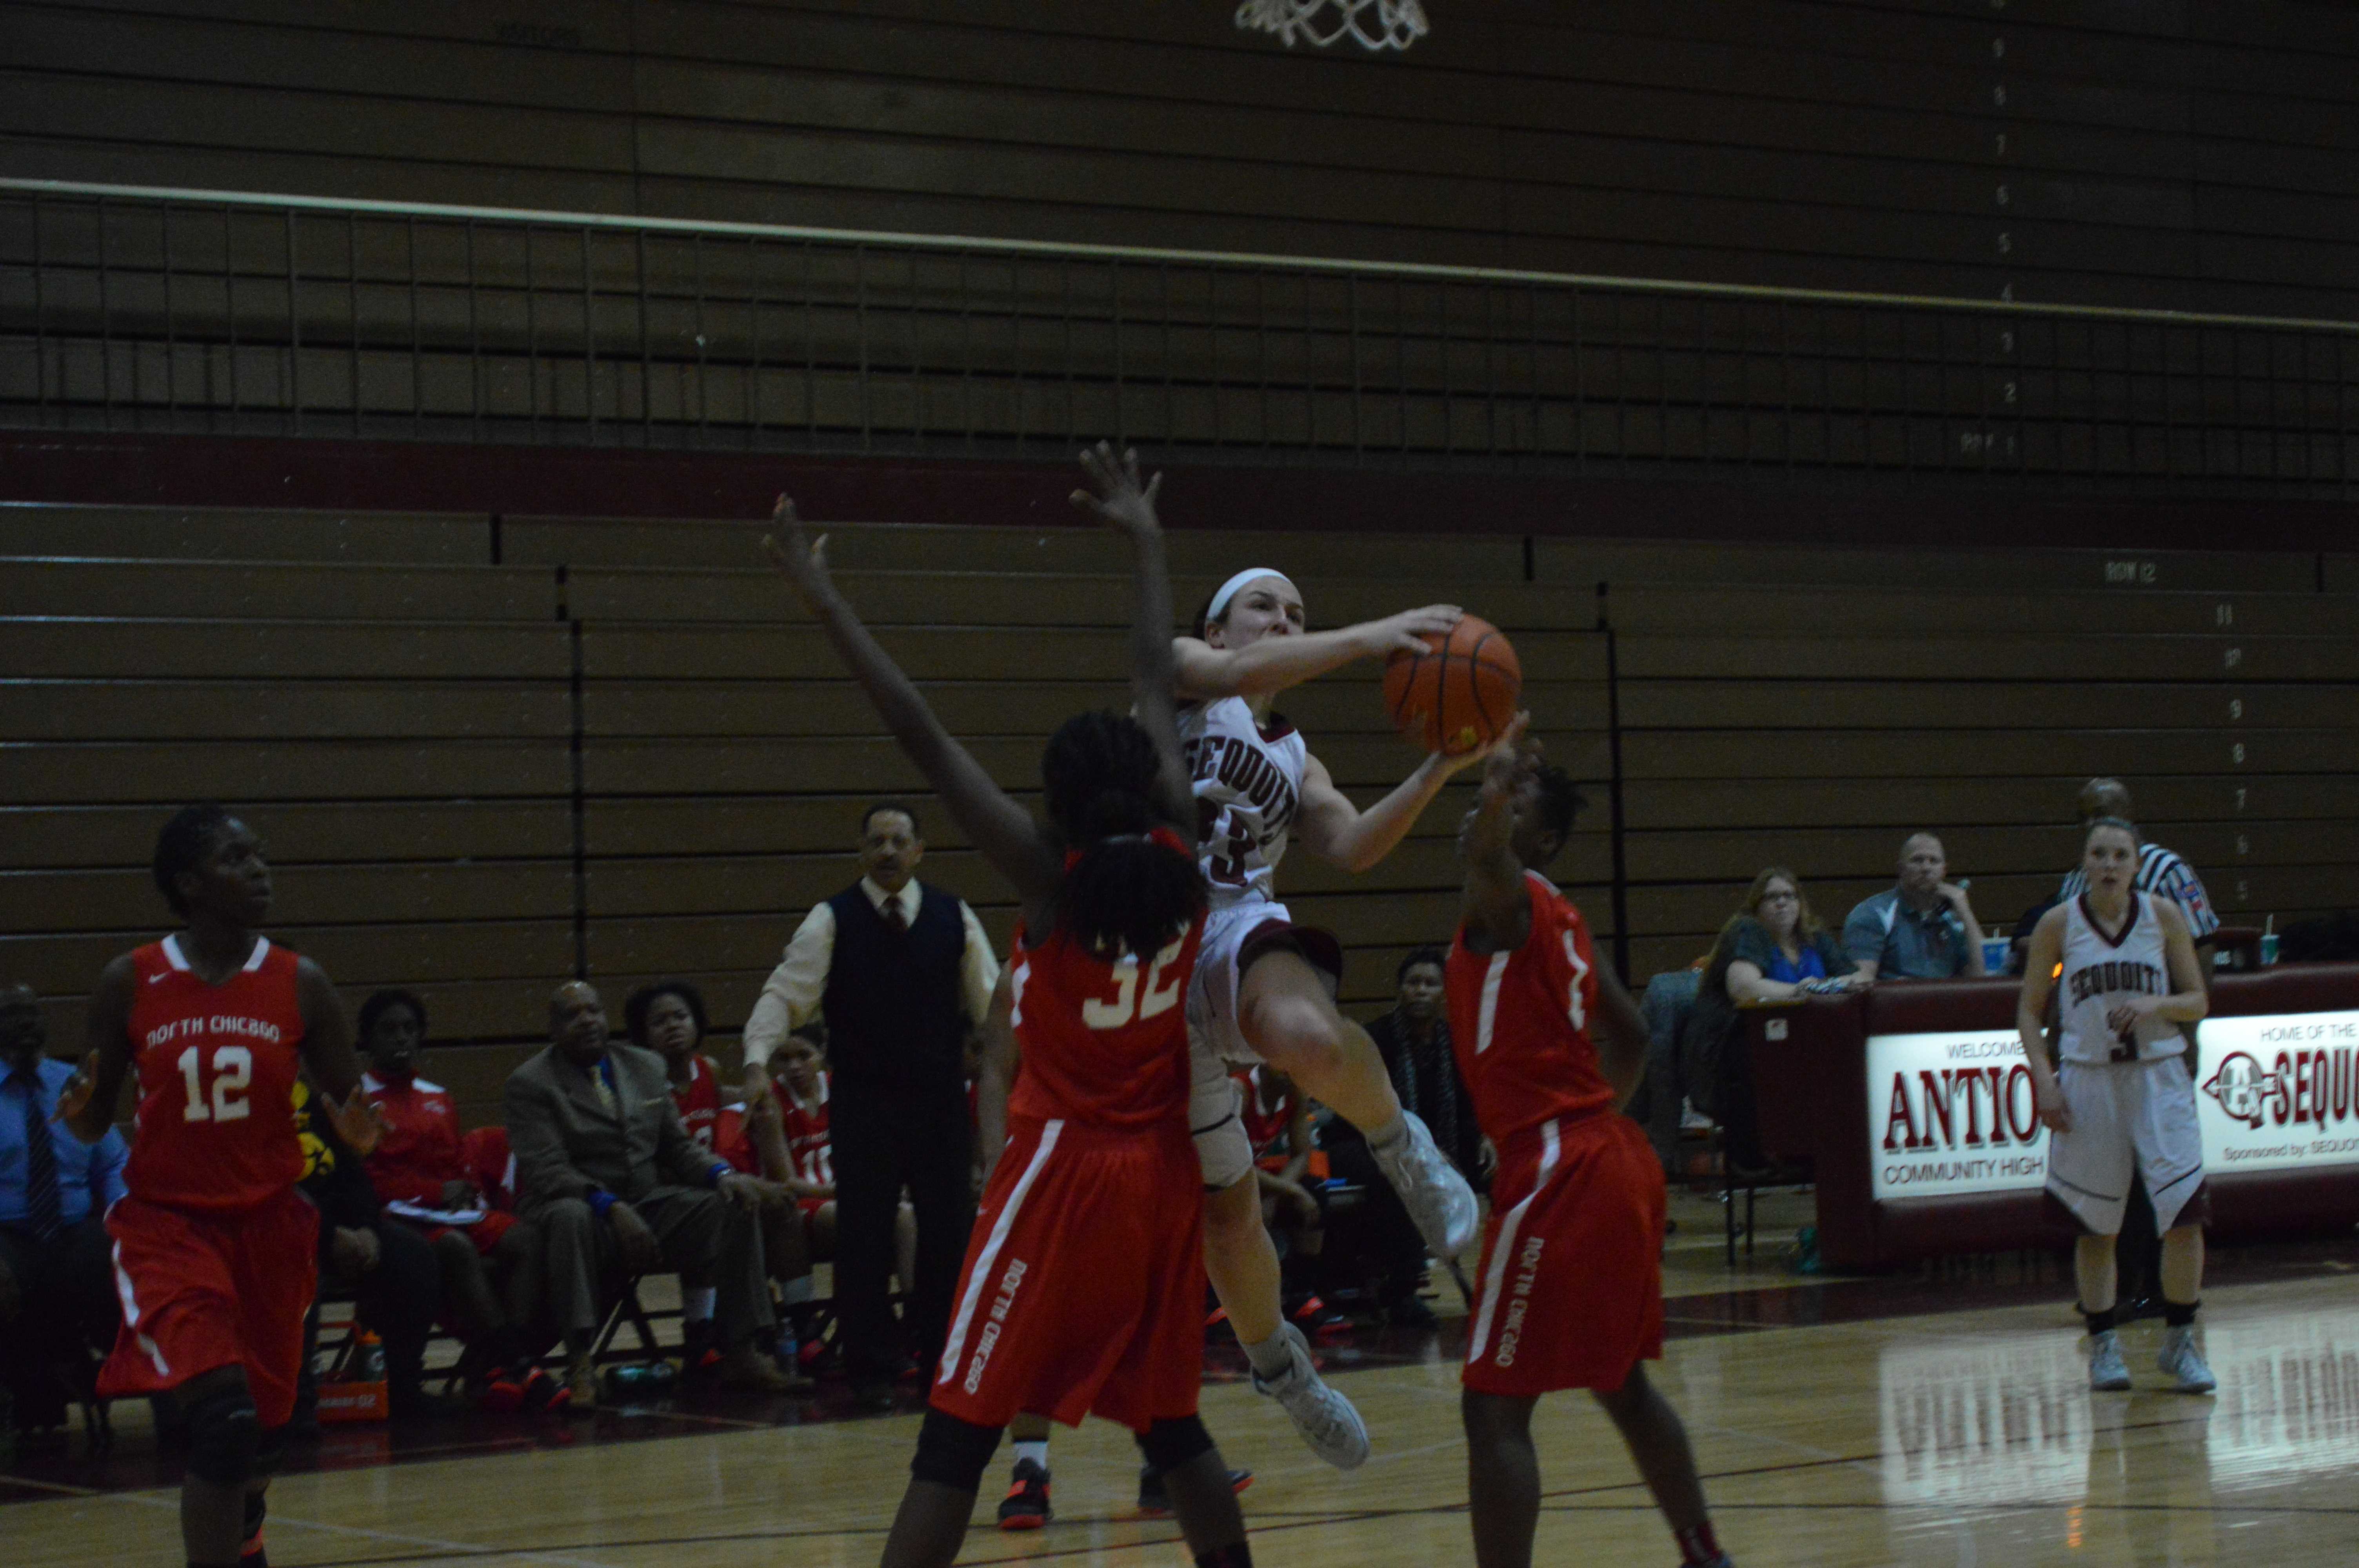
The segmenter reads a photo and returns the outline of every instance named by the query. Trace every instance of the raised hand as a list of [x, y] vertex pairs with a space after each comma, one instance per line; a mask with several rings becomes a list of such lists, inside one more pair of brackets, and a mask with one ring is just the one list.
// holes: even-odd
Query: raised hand
[[364, 1157], [375, 1150], [387, 1130], [376, 1108], [357, 1086], [341, 1105], [323, 1093], [318, 1098], [321, 1110], [342, 1141], [357, 1154]]
[[1371, 643], [1366, 653], [1379, 656], [1399, 651], [1420, 654], [1432, 651], [1424, 639], [1427, 635], [1446, 636], [1463, 616], [1462, 607], [1451, 604], [1437, 604], [1403, 611], [1381, 620], [1364, 623]]
[[764, 535], [763, 548], [777, 569], [807, 604], [832, 589], [832, 579], [824, 554], [828, 535], [822, 535], [815, 541], [809, 540], [792, 499], [781, 493], [773, 508], [773, 532]]
[[86, 1055], [77, 1070], [61, 1087], [60, 1097], [49, 1120], [71, 1127], [88, 1107], [94, 1089], [99, 1060], [98, 1051], [91, 1050]]
[[1479, 802], [1486, 809], [1513, 800], [1523, 783], [1538, 766], [1543, 748], [1540, 741], [1526, 738], [1530, 720], [1529, 710], [1519, 710], [1511, 721], [1489, 744], [1451, 762], [1463, 765], [1479, 761], [1483, 766]]
[[1096, 493], [1077, 488], [1070, 496], [1073, 504], [1132, 536], [1151, 535], [1161, 529], [1155, 503], [1161, 478], [1159, 471], [1141, 485], [1136, 449], [1125, 449], [1118, 460], [1109, 443], [1102, 440], [1093, 448], [1084, 448], [1079, 459]]

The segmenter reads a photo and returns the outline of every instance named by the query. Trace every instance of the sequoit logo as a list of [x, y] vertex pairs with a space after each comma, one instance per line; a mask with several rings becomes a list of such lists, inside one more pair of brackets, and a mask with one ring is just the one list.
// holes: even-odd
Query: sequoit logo
[[2256, 1131], [2266, 1124], [2279, 1127], [2310, 1125], [2321, 1130], [2353, 1119], [2359, 1096], [2359, 1048], [2344, 1045], [2277, 1051], [2267, 1068], [2257, 1057], [2241, 1050], [2227, 1054], [2201, 1089], [2217, 1102], [2224, 1115]]

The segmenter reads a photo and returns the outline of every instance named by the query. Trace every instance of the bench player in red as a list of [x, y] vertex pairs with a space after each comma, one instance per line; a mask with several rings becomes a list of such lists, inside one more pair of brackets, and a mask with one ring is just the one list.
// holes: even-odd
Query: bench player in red
[[981, 1477], [1009, 1422], [1030, 1410], [1072, 1424], [1092, 1411], [1128, 1426], [1165, 1485], [1199, 1568], [1245, 1568], [1251, 1560], [1226, 1465], [1197, 1415], [1203, 1293], [1202, 1211], [1188, 1118], [1189, 1072], [1183, 998], [1202, 935], [1206, 893], [1188, 836], [1195, 816], [1174, 721], [1169, 591], [1152, 485], [1103, 445], [1082, 460], [1098, 494], [1074, 498], [1134, 541], [1137, 587], [1132, 641], [1135, 716], [1085, 713], [1062, 724], [1042, 755], [1048, 830], [1014, 804], [940, 722], [834, 589], [822, 559], [781, 497], [771, 557], [964, 832], [1015, 888], [1023, 910], [1010, 957], [1013, 1033], [1023, 1061], [1007, 1106], [1007, 1138], [991, 1173], [964, 1264], [908, 1487], [883, 1552], [885, 1568], [927, 1568], [953, 1562], [967, 1530]]
[[184, 806], [164, 827], [154, 855], [154, 879], [185, 928], [111, 961], [103, 971], [88, 1013], [90, 1055], [59, 1112], [79, 1138], [95, 1142], [113, 1123], [124, 1077], [136, 1070], [139, 1099], [125, 1195], [107, 1215], [125, 1322], [97, 1386], [102, 1396], [173, 1395], [189, 1433], [179, 1519], [191, 1568], [262, 1568], [263, 1495], [294, 1400], [306, 1315], [315, 1293], [318, 1212], [295, 1189], [304, 1166], [292, 1104], [299, 1066], [308, 1066], [338, 1133], [364, 1155], [375, 1146], [379, 1124], [357, 1091], [361, 1075], [345, 1017], [332, 984], [317, 965], [271, 943], [255, 929], [268, 914], [272, 884], [255, 834], [221, 806]]
[[[1523, 745], [1507, 744], [1486, 759], [1478, 798], [1459, 841], [1467, 870], [1461, 925], [1445, 968], [1453, 1047], [1482, 1130], [1499, 1152], [1462, 1380], [1462, 1411], [1468, 1441], [1470, 1514], [1478, 1568], [1528, 1568], [1541, 1491], [1529, 1423], [1538, 1395], [1563, 1389], [1588, 1389], [1614, 1421], [1681, 1549], [1685, 1564], [1727, 1566], [1712, 1534], [1691, 1452], [1680, 1416], [1646, 1377], [1642, 1362], [1660, 1357], [1663, 1316], [1659, 1261], [1667, 1207], [1664, 1174], [1639, 1125], [1618, 1113], [1642, 1075], [1648, 1032], [1634, 1003], [1611, 972], [1598, 968], [1583, 916], [1540, 872], [1568, 840], [1580, 796], [1569, 778]], [[1518, 715], [1509, 737], [1518, 741], [1528, 715]]]

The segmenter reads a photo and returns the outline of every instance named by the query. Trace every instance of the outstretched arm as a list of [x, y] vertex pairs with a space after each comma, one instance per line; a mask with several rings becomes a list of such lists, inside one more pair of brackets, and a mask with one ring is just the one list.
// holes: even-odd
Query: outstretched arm
[[781, 495], [773, 513], [777, 532], [764, 539], [764, 548], [799, 600], [814, 615], [833, 649], [852, 673], [901, 746], [940, 796], [958, 825], [1012, 884], [1027, 905], [1039, 905], [1054, 896], [1060, 871], [1032, 819], [1006, 795], [964, 747], [947, 732], [916, 687], [860, 621], [832, 584], [823, 554], [825, 538], [809, 542], [790, 499]]
[[1167, 634], [1173, 616], [1163, 534], [1155, 506], [1160, 473], [1140, 484], [1136, 450], [1125, 450], [1118, 461], [1108, 444], [1103, 441], [1080, 455], [1094, 491], [1074, 490], [1072, 502], [1125, 535], [1133, 542], [1136, 587], [1132, 642], [1134, 716], [1154, 740], [1160, 761], [1161, 806], [1170, 823], [1195, 831], [1192, 791], [1183, 762], [1176, 726], [1174, 689], [1176, 665], [1173, 642]]
[[1529, 716], [1520, 712], [1486, 755], [1475, 809], [1462, 834], [1461, 848], [1467, 870], [1462, 905], [1462, 921], [1470, 948], [1493, 953], [1519, 949], [1531, 935], [1530, 896], [1525, 884], [1523, 865], [1513, 848], [1516, 797], [1538, 764], [1538, 749], [1521, 744]]
[[1374, 868], [1403, 839], [1451, 777], [1487, 754], [1478, 751], [1455, 756], [1430, 753], [1409, 777], [1373, 806], [1362, 811], [1334, 784], [1329, 772], [1314, 755], [1307, 759], [1295, 834], [1309, 853], [1353, 874]]
[[1177, 688], [1180, 695], [1198, 701], [1271, 693], [1297, 685], [1364, 657], [1382, 656], [1397, 650], [1427, 652], [1423, 634], [1446, 635], [1463, 615], [1458, 605], [1438, 604], [1404, 611], [1386, 618], [1322, 632], [1263, 637], [1243, 649], [1216, 649], [1201, 640], [1200, 626], [1172, 643], [1177, 664]]
[[133, 1064], [127, 1025], [136, 977], [132, 956], [125, 953], [107, 963], [86, 1012], [86, 1051], [82, 1068], [62, 1091], [55, 1115], [82, 1143], [95, 1144], [106, 1136], [114, 1122], [123, 1083]]

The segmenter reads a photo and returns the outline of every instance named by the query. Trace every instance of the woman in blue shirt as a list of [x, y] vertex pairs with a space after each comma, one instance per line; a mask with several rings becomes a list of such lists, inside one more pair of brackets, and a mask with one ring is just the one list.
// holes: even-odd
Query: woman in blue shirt
[[1788, 999], [1805, 990], [1845, 990], [1858, 982], [1836, 939], [1816, 918], [1792, 871], [1774, 866], [1757, 874], [1735, 914], [1724, 925], [1712, 951], [1683, 1040], [1682, 1054], [1691, 1099], [1725, 1127], [1728, 1164], [1740, 1175], [1766, 1170], [1754, 1110], [1754, 1097], [1745, 1053], [1735, 1047], [1740, 1025], [1738, 1004]]

